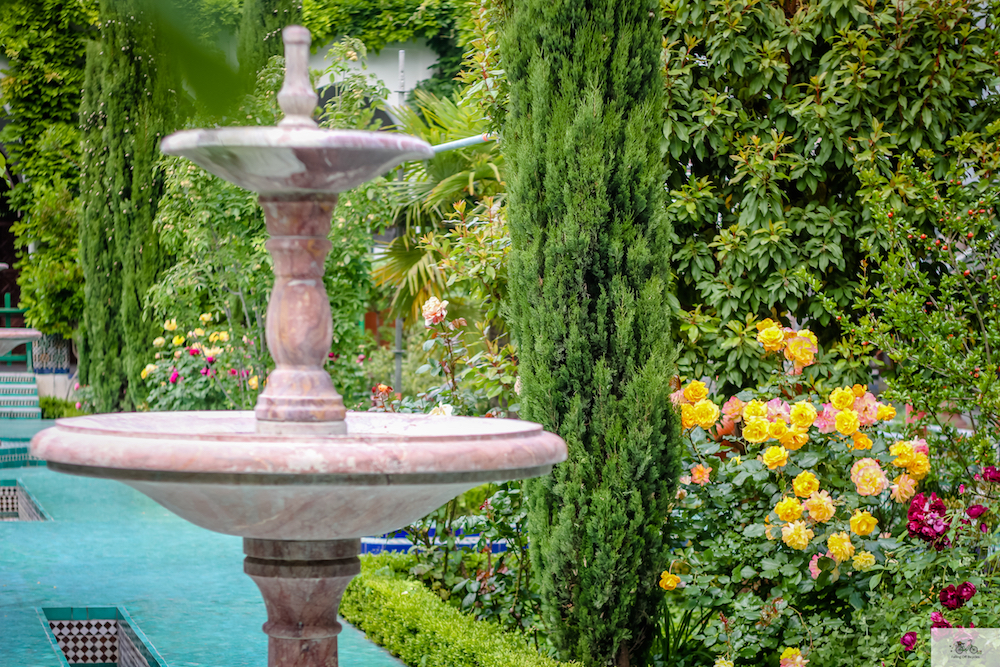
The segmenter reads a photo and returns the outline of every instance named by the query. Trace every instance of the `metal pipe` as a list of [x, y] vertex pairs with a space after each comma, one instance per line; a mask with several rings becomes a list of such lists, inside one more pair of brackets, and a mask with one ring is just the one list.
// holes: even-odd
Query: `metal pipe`
[[489, 142], [498, 139], [495, 134], [484, 134], [448, 142], [431, 147], [435, 154], [448, 151]]

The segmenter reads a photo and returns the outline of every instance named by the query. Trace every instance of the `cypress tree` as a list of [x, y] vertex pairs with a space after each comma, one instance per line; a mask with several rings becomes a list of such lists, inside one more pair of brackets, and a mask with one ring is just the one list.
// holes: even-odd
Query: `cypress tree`
[[100, 0], [99, 40], [88, 47], [81, 121], [84, 137], [84, 162], [81, 188], [84, 198], [81, 225], [81, 258], [85, 280], [80, 377], [94, 388], [95, 405], [100, 412], [133, 408], [143, 400], [140, 373], [149, 344], [161, 329], [142, 315], [145, 293], [166, 263], [153, 224], [162, 178], [154, 169], [160, 139], [175, 127], [180, 85], [157, 45], [148, 4], [142, 0]]
[[681, 448], [679, 419], [670, 402], [675, 350], [668, 321], [670, 228], [664, 216], [663, 173], [659, 148], [663, 83], [659, 59], [659, 8], [656, 0], [526, 0], [514, 4], [501, 49], [510, 83], [511, 102], [504, 134], [504, 148], [510, 164], [509, 215], [512, 243], [509, 276], [512, 328], [519, 345], [519, 370], [522, 380], [521, 415], [560, 435], [569, 447], [569, 458], [550, 475], [526, 484], [532, 564], [541, 589], [543, 618], [561, 655], [591, 665], [629, 665], [650, 641], [652, 616], [661, 594], [656, 580], [668, 563], [662, 530], [678, 474]]
[[301, 0], [244, 0], [238, 36], [237, 55], [241, 76], [249, 92], [253, 90], [256, 74], [267, 62], [270, 57], [283, 54], [281, 31], [284, 27], [301, 22], [302, 4]]

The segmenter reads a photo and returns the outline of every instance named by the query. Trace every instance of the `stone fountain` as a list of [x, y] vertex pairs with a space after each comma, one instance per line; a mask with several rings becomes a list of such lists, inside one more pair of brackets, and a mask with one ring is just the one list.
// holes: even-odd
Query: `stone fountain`
[[266, 245], [274, 260], [275, 283], [267, 315], [266, 340], [276, 364], [253, 412], [123, 413], [64, 419], [34, 437], [30, 449], [54, 471], [125, 482], [187, 520], [210, 530], [244, 537], [245, 571], [259, 586], [266, 604], [270, 667], [336, 667], [339, 602], [349, 581], [359, 572], [360, 537], [395, 531], [480, 483], [544, 475], [567, 456], [563, 441], [532, 423], [513, 420], [347, 412], [322, 365], [332, 340], [331, 316], [322, 277], [331, 218], [338, 195], [408, 160], [432, 157], [429, 144], [401, 133], [320, 130], [311, 117], [318, 101], [306, 69], [310, 34], [298, 25], [284, 29], [287, 75], [277, 98], [285, 116], [278, 126], [181, 131], [162, 140], [163, 153], [184, 156], [213, 173], [259, 194], [271, 238]]

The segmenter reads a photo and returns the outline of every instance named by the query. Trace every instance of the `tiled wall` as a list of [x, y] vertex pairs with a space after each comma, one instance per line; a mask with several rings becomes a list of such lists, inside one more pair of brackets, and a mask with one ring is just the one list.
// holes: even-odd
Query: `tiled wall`
[[5, 468], [16, 468], [30, 466], [40, 466], [45, 465], [45, 461], [31, 457], [27, 441], [16, 441], [0, 440], [0, 469]]
[[[131, 627], [126, 623], [119, 623], [118, 643], [119, 653], [118, 667], [150, 667], [150, 661], [145, 657], [146, 649], [136, 636], [135, 638]], [[156, 662], [154, 659], [153, 663], [155, 666]]]
[[46, 518], [27, 492], [16, 481], [9, 480], [0, 482], [0, 521], [42, 521]]
[[18, 486], [0, 486], [0, 521], [16, 521], [19, 519], [18, 506]]
[[24, 488], [19, 485], [17, 487], [17, 495], [18, 517], [20, 521], [42, 521], [44, 518], [38, 508], [27, 493]]
[[65, 620], [49, 621], [49, 625], [61, 650], [70, 664], [97, 664], [118, 663], [118, 622], [114, 620]]

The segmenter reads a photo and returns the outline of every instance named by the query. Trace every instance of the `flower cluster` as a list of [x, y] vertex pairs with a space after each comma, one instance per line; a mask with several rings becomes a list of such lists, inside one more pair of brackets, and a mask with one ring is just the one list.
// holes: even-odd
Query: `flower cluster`
[[804, 329], [797, 331], [787, 327], [782, 327], [770, 319], [766, 319], [756, 325], [758, 331], [757, 340], [764, 346], [765, 354], [773, 352], [778, 353], [783, 352], [786, 359], [792, 363], [791, 375], [801, 374], [802, 369], [815, 363], [815, 356], [818, 352], [818, 342], [816, 336], [811, 331]]
[[908, 513], [908, 531], [910, 536], [924, 541], [932, 545], [939, 551], [950, 546], [950, 540], [946, 536], [951, 524], [947, 516], [947, 509], [943, 501], [933, 492], [928, 498], [921, 492], [912, 499]]

